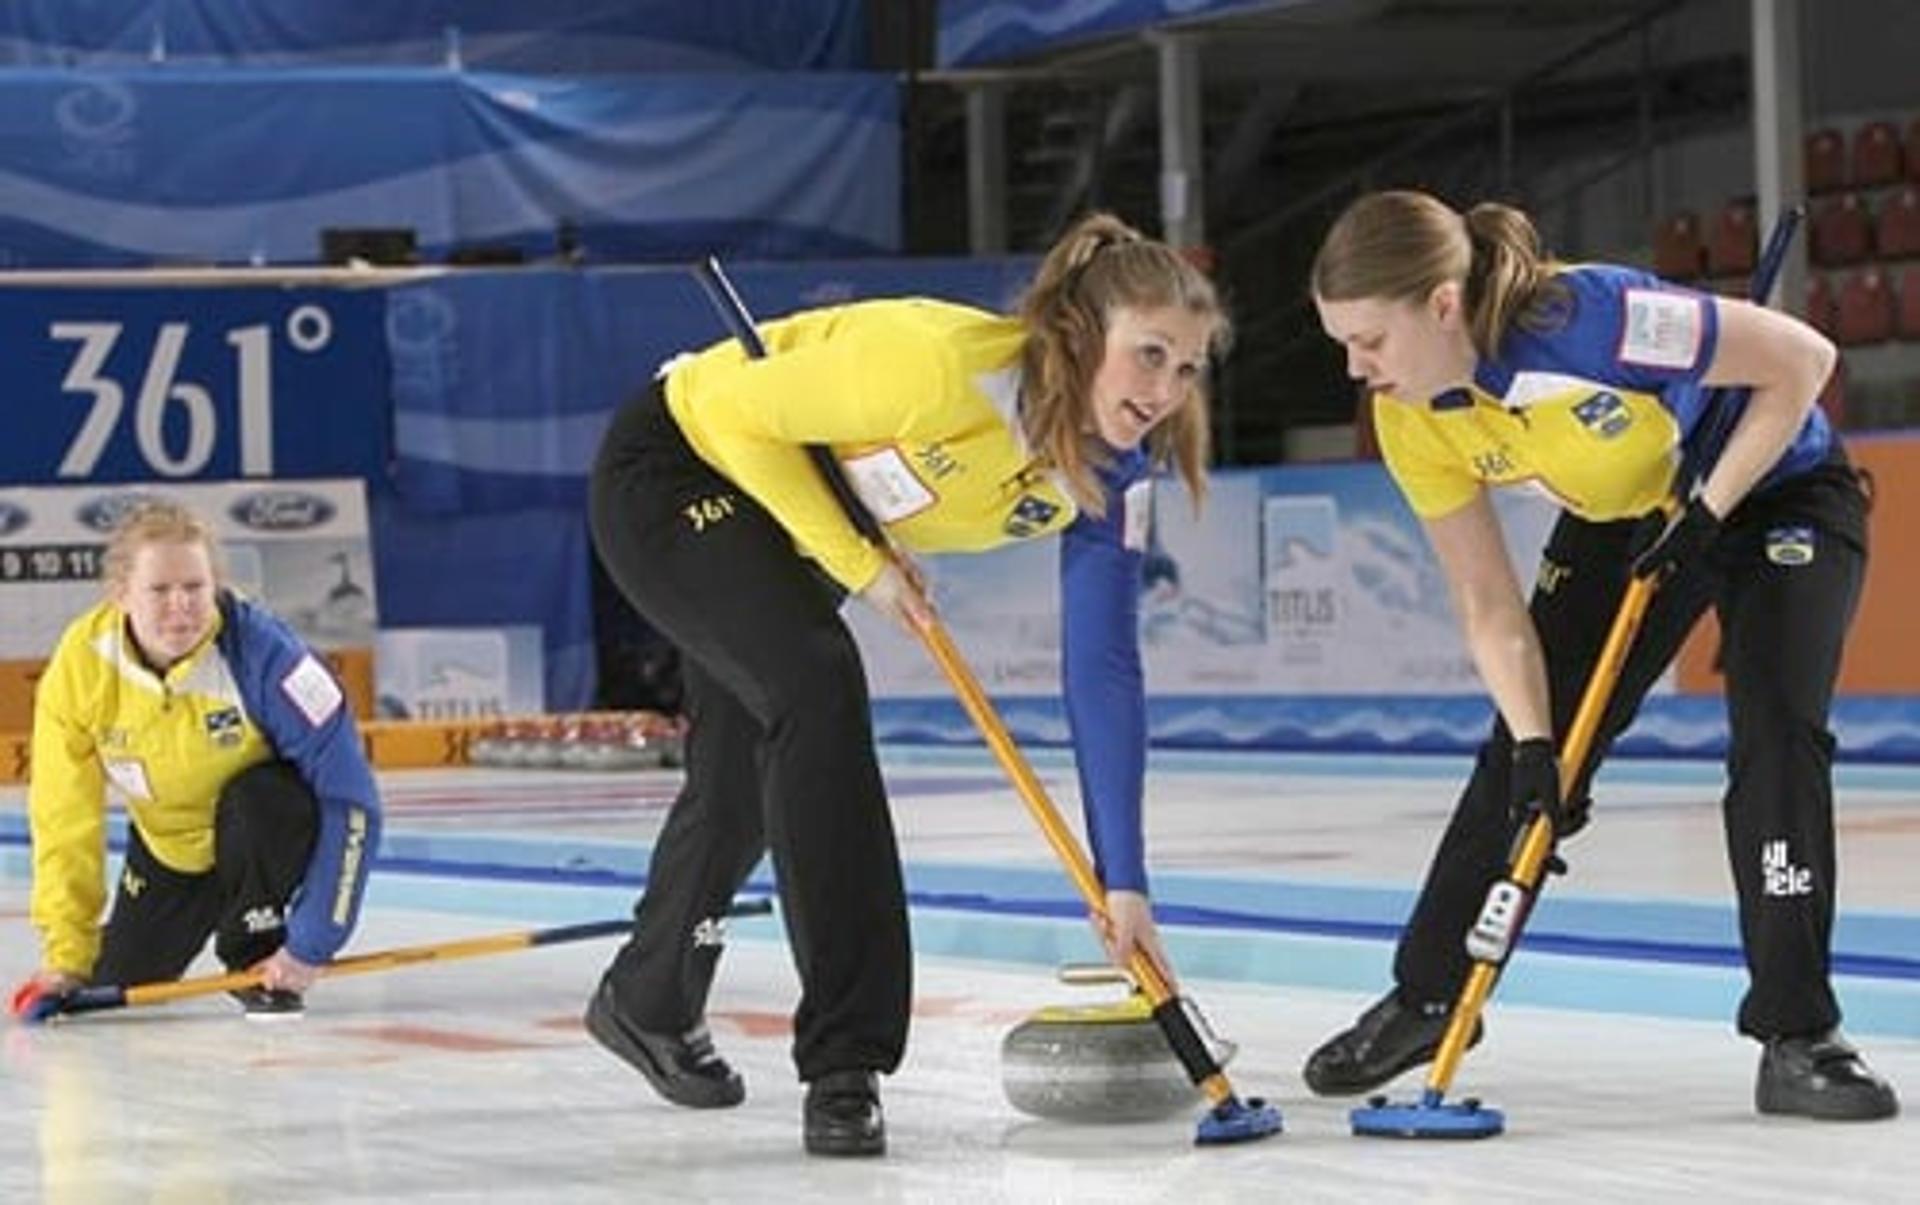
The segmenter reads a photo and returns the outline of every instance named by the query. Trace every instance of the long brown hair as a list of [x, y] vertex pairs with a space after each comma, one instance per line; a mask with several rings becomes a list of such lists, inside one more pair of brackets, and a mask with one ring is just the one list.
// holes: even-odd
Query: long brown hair
[[1506, 333], [1517, 323], [1532, 328], [1552, 324], [1569, 298], [1554, 276], [1560, 265], [1546, 254], [1537, 229], [1523, 210], [1490, 201], [1473, 206], [1463, 215], [1424, 191], [1398, 190], [1366, 194], [1348, 206], [1327, 232], [1311, 269], [1311, 287], [1316, 298], [1333, 302], [1372, 299], [1424, 303], [1438, 285], [1451, 281], [1460, 283], [1470, 338], [1481, 358], [1495, 358]]
[[[1176, 307], [1214, 320], [1209, 352], [1223, 355], [1231, 339], [1231, 323], [1212, 283], [1202, 271], [1167, 244], [1147, 238], [1109, 213], [1092, 213], [1079, 220], [1047, 253], [1017, 309], [1029, 333], [1022, 351], [1022, 422], [1031, 445], [1063, 474], [1079, 506], [1097, 516], [1105, 512], [1105, 500], [1094, 472], [1104, 453], [1088, 438], [1092, 382], [1104, 356], [1107, 315], [1118, 307], [1145, 309]], [[1206, 495], [1205, 469], [1210, 456], [1210, 391], [1204, 372], [1191, 384], [1192, 396], [1149, 434], [1146, 448], [1155, 466], [1174, 464], [1196, 502]]]

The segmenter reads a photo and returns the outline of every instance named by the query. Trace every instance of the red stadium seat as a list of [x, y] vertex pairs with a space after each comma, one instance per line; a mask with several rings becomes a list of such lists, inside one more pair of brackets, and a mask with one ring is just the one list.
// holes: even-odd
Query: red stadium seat
[[1920, 117], [1916, 117], [1908, 126], [1905, 139], [1904, 164], [1907, 178], [1914, 181], [1920, 181]]
[[1896, 332], [1897, 337], [1903, 340], [1920, 340], [1920, 265], [1906, 267], [1900, 280]]
[[1809, 324], [1830, 337], [1835, 334], [1837, 322], [1837, 303], [1830, 283], [1826, 275], [1816, 272], [1808, 276], [1804, 315]]
[[1754, 206], [1748, 201], [1732, 201], [1723, 206], [1715, 215], [1707, 248], [1707, 272], [1714, 276], [1748, 275], [1754, 270], [1757, 255], [1757, 239]]
[[1681, 211], [1664, 219], [1655, 233], [1653, 252], [1655, 273], [1671, 280], [1682, 281], [1694, 279], [1704, 274], [1706, 263], [1706, 249], [1703, 242], [1698, 217], [1690, 211]]
[[1822, 201], [1814, 214], [1811, 231], [1811, 254], [1815, 263], [1828, 267], [1849, 265], [1860, 262], [1871, 254], [1872, 242], [1871, 218], [1868, 208], [1856, 194], [1848, 193]]
[[1902, 173], [1902, 151], [1899, 132], [1892, 122], [1874, 121], [1861, 126], [1855, 133], [1852, 146], [1851, 186], [1857, 189], [1877, 187], [1898, 182]]
[[1844, 347], [1881, 342], [1892, 337], [1895, 326], [1895, 298], [1884, 273], [1876, 267], [1870, 266], [1849, 277], [1840, 288], [1834, 339]]
[[1875, 240], [1879, 256], [1888, 259], [1920, 256], [1920, 185], [1908, 184], [1882, 205], [1877, 219]]
[[1805, 144], [1805, 170], [1808, 193], [1819, 193], [1837, 191], [1846, 187], [1846, 146], [1844, 137], [1836, 130], [1829, 128], [1808, 133]]

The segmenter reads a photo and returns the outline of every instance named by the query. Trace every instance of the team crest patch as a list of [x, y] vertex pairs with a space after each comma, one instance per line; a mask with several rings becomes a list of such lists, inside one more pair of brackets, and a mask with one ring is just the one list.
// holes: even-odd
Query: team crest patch
[[1003, 527], [1004, 533], [1014, 538], [1028, 538], [1043, 531], [1061, 509], [1058, 505], [1032, 494], [1026, 494], [1018, 500]]
[[244, 737], [242, 716], [238, 708], [228, 707], [210, 712], [204, 717], [204, 724], [208, 738], [215, 745], [221, 747], [232, 747], [239, 744]]
[[1612, 391], [1599, 391], [1573, 406], [1572, 414], [1589, 432], [1602, 439], [1613, 439], [1626, 432], [1632, 424], [1631, 412], [1622, 398]]
[[1784, 566], [1799, 566], [1811, 563], [1815, 557], [1815, 536], [1812, 527], [1801, 525], [1772, 528], [1767, 534], [1765, 546], [1767, 559], [1772, 563]]

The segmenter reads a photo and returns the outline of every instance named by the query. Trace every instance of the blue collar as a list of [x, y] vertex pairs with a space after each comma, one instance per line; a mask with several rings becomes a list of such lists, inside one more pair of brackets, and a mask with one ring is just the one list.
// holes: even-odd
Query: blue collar
[[1473, 378], [1476, 385], [1496, 399], [1504, 398], [1512, 383], [1515, 373], [1503, 363], [1498, 360], [1479, 358], [1476, 363]]

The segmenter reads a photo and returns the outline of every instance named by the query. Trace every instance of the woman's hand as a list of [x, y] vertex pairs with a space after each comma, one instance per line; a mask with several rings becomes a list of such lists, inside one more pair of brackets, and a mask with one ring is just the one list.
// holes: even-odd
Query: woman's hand
[[66, 993], [84, 985], [84, 980], [80, 977], [64, 971], [42, 968], [36, 972], [28, 982], [40, 993], [46, 995], [54, 995]]
[[42, 967], [16, 989], [16, 996], [30, 992], [41, 997], [62, 995], [86, 985], [84, 978], [64, 971]]
[[83, 986], [84, 982], [81, 978], [63, 971], [42, 968], [17, 986], [9, 999], [9, 1009], [15, 1017], [26, 1017], [38, 1000], [61, 997]]
[[927, 596], [925, 578], [918, 566], [903, 554], [893, 553], [883, 564], [878, 574], [858, 594], [867, 604], [905, 629], [909, 635], [917, 636], [922, 629], [933, 622], [934, 613]]
[[257, 965], [262, 973], [262, 983], [266, 988], [303, 993], [319, 978], [320, 968], [301, 961], [283, 947]]
[[1149, 960], [1174, 994], [1178, 989], [1171, 962], [1160, 941], [1148, 898], [1144, 893], [1128, 890], [1113, 890], [1106, 893], [1105, 916], [1094, 915], [1092, 922], [1111, 962], [1117, 967], [1127, 969], [1136, 950]]

